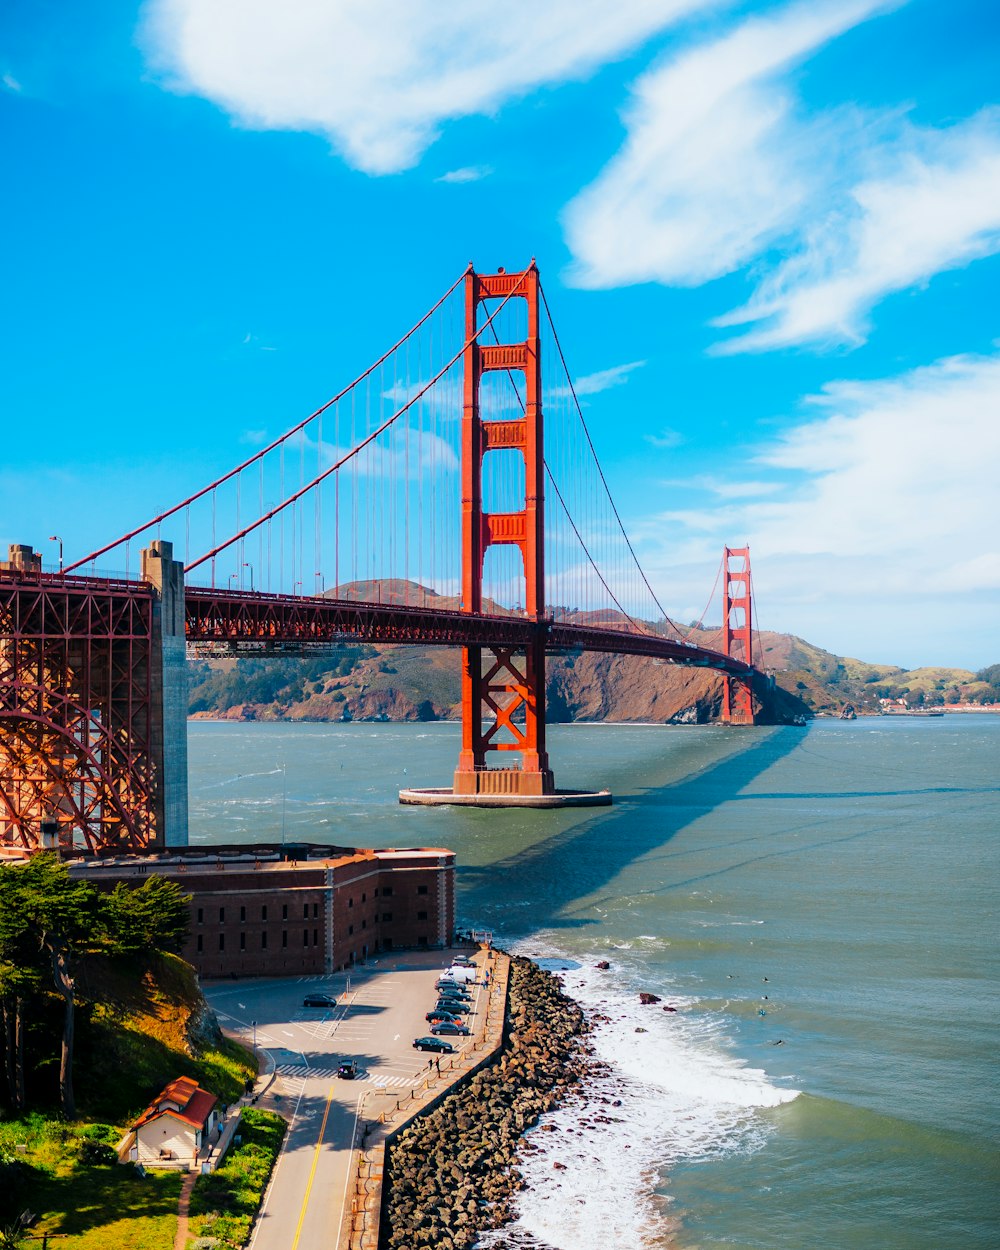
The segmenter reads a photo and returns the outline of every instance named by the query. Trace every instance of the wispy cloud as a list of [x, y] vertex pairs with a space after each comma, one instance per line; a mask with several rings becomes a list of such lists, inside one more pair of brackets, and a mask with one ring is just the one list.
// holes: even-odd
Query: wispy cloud
[[325, 134], [350, 165], [376, 175], [412, 168], [446, 121], [469, 114], [493, 114], [505, 101], [548, 83], [586, 76], [686, 14], [709, 6], [709, 0], [564, 0], [506, 0], [500, 21], [485, 21], [479, 6], [443, 4], [438, 0], [387, 0], [366, 4], [336, 4], [326, 0], [289, 0], [281, 6], [254, 0], [150, 0], [143, 37], [153, 63], [167, 75], [171, 87], [211, 98], [243, 125], [259, 129], [291, 129]]
[[565, 217], [567, 236], [575, 258], [573, 277], [581, 286], [602, 287], [653, 280], [680, 285], [695, 285], [737, 269], [795, 224], [812, 191], [802, 136], [794, 133], [789, 95], [773, 81], [788, 68], [878, 9], [877, 0], [855, 0], [849, 3], [809, 3], [784, 10], [776, 16], [750, 19], [723, 37], [673, 57], [638, 79], [624, 114], [627, 140], [597, 180], [570, 204]]
[[866, 112], [849, 105], [812, 114], [795, 95], [791, 75], [794, 67], [847, 30], [893, 6], [874, 0], [827, 0], [748, 19], [718, 38], [675, 55], [637, 80], [624, 116], [628, 137], [595, 182], [568, 206], [563, 220], [575, 260], [570, 276], [582, 287], [606, 287], [654, 280], [673, 286], [694, 286], [744, 269], [758, 281], [757, 289], [743, 308], [715, 319], [718, 327], [760, 322], [759, 327], [718, 347], [722, 351], [758, 350], [800, 343], [857, 343], [865, 337], [868, 313], [884, 295], [922, 283], [934, 274], [1000, 250], [1000, 113], [987, 109], [965, 123], [938, 130], [912, 126], [902, 111]]
[[16, 93], [21, 93], [23, 90], [23, 86], [12, 74], [5, 72], [0, 77], [0, 83], [6, 90]]
[[564, 397], [575, 392], [578, 397], [594, 395], [625, 384], [634, 371], [645, 366], [646, 360], [640, 360], [614, 366], [574, 379], [572, 389], [567, 385], [555, 385], [547, 392], [552, 396]]
[[467, 166], [450, 171], [438, 177], [436, 181], [441, 183], [460, 184], [469, 183], [481, 180], [490, 176], [494, 172], [490, 166]]
[[[719, 501], [650, 518], [644, 534], [653, 564], [660, 563], [662, 577], [684, 590], [673, 566], [710, 568], [724, 542], [745, 534], [761, 559], [754, 571], [762, 620], [836, 647], [872, 659], [914, 654], [918, 646], [927, 662], [947, 651], [946, 633], [962, 620], [971, 646], [972, 622], [985, 619], [975, 603], [1000, 592], [1000, 548], [996, 524], [996, 467], [1000, 462], [1000, 355], [953, 357], [890, 379], [831, 383], [804, 405], [808, 417], [756, 451], [753, 463], [781, 483], [780, 495], [766, 499], [726, 493], [715, 479], [706, 484]], [[975, 642], [983, 655], [991, 645], [985, 633]], [[662, 535], [670, 534], [669, 556]]]
[[905, 126], [894, 149], [883, 155], [895, 167], [890, 174], [851, 187], [846, 205], [815, 224], [800, 249], [765, 280], [747, 306], [717, 320], [716, 325], [727, 326], [763, 321], [767, 324], [723, 345], [726, 351], [768, 348], [809, 341], [859, 342], [867, 331], [866, 314], [884, 295], [913, 286], [930, 277], [1000, 250], [1000, 109], [985, 110], [968, 123], [938, 132]]
[[643, 438], [648, 443], [659, 450], [669, 450], [675, 448], [684, 442], [684, 437], [679, 431], [669, 428], [664, 428], [657, 434], [644, 434]]

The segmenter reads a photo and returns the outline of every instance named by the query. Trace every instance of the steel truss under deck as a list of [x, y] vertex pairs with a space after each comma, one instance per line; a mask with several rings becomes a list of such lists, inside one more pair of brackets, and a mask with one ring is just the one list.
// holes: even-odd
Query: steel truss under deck
[[29, 849], [42, 845], [43, 822], [55, 822], [49, 827], [59, 842], [93, 850], [109, 847], [145, 847], [157, 841], [152, 799], [156, 783], [151, 748], [153, 730], [151, 689], [152, 591], [146, 584], [93, 578], [5, 572], [0, 578], [0, 848]]

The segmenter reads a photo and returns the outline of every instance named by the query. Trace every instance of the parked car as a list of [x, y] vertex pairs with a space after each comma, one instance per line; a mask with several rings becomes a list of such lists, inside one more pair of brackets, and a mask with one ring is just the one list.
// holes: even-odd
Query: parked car
[[356, 1060], [352, 1059], [341, 1063], [338, 1068], [337, 1075], [339, 1078], [353, 1080], [359, 1076], [359, 1069]]
[[423, 1051], [433, 1051], [441, 1053], [454, 1053], [454, 1046], [450, 1043], [439, 1038], [426, 1036], [417, 1038], [413, 1041], [413, 1048]]
[[447, 1013], [454, 1016], [462, 1016], [470, 1013], [470, 1005], [462, 1000], [446, 998], [442, 998], [437, 1001], [434, 1010], [436, 1012]]
[[425, 1019], [432, 1023], [445, 1021], [450, 1022], [460, 1022], [461, 1018], [458, 1014], [445, 1010], [435, 1009], [425, 1014]]
[[471, 995], [467, 987], [453, 982], [438, 983], [436, 987], [438, 995], [447, 995], [466, 999], [470, 999]]
[[470, 1030], [459, 1022], [455, 1021], [442, 1021], [432, 1025], [431, 1032], [436, 1035], [443, 1034], [451, 1035], [470, 1036]]
[[467, 956], [460, 955], [454, 957], [452, 961], [452, 966], [474, 967], [472, 959]]
[[336, 997], [331, 995], [319, 993], [315, 993], [306, 995], [303, 1001], [303, 1007], [310, 1008], [331, 1007], [336, 1006]]

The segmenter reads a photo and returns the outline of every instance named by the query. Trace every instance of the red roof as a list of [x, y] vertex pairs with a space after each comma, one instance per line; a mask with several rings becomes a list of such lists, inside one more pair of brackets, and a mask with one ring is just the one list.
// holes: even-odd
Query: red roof
[[168, 1114], [197, 1128], [203, 1127], [218, 1100], [211, 1092], [200, 1088], [192, 1078], [180, 1077], [169, 1083], [137, 1120], [134, 1127], [138, 1128], [161, 1115]]

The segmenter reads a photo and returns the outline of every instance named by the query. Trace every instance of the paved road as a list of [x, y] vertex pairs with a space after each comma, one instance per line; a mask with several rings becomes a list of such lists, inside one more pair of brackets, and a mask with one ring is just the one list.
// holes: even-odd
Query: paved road
[[[449, 963], [449, 952], [434, 951], [394, 956], [329, 978], [273, 979], [213, 984], [204, 989], [224, 1028], [250, 1044], [253, 1039], [274, 1065], [276, 1077], [261, 1105], [278, 1111], [291, 1122], [263, 1212], [250, 1245], [252, 1250], [327, 1250], [340, 1244], [357, 1125], [362, 1117], [371, 1120], [424, 1081], [433, 1055], [412, 1049], [413, 1038], [430, 1033], [424, 1015], [434, 1004], [436, 974]], [[486, 1011], [486, 991], [477, 985], [468, 1025], [478, 1033]], [[338, 1005], [330, 1009], [305, 1009], [302, 998], [312, 991], [337, 995]], [[338, 1079], [335, 1072], [342, 1059], [355, 1057], [362, 1074], [356, 1082]], [[447, 1039], [459, 1050], [473, 1040], [454, 1037]]]

